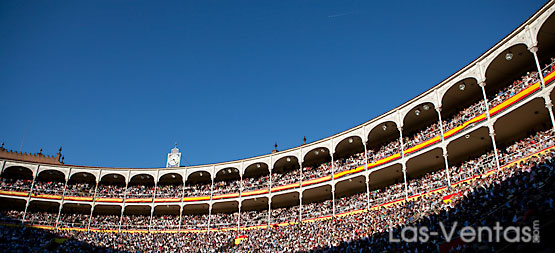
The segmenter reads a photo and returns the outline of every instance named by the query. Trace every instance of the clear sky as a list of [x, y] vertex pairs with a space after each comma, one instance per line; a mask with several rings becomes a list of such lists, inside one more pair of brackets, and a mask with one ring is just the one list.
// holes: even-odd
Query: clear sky
[[55, 154], [62, 145], [66, 163], [95, 166], [134, 167], [163, 167], [168, 153], [176, 141], [182, 153], [182, 165], [221, 162], [270, 153], [276, 140], [280, 150], [300, 145], [304, 135], [311, 142], [345, 130], [367, 121], [403, 103], [430, 88], [472, 61], [523, 22], [546, 2], [537, 0], [437, 1], [139, 1], [22, 1], [0, 0], [0, 90], [1, 100], [0, 141], [9, 149], [37, 152], [43, 147], [45, 154]]

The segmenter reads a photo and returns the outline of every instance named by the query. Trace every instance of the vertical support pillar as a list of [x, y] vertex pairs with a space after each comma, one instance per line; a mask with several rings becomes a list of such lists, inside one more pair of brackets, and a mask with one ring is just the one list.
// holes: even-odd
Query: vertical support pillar
[[363, 143], [364, 147], [365, 165], [365, 175], [366, 185], [367, 203], [367, 209], [370, 210], [370, 200], [369, 179], [368, 164], [367, 145], [366, 143]]
[[239, 201], [238, 210], [237, 229], [237, 235], [239, 235], [240, 227], [241, 214], [242, 200], [243, 182], [243, 174], [242, 172], [244, 168], [243, 167], [244, 161], [242, 161], [241, 164], [241, 169], [239, 172], [240, 176], [239, 189]]
[[268, 199], [268, 213], [267, 222], [268, 228], [270, 227], [271, 223], [271, 210], [272, 192], [272, 173], [273, 169], [272, 158], [273, 158], [270, 154], [270, 163], [268, 167], [269, 173], [269, 180]]
[[27, 213], [28, 208], [30, 204], [30, 201], [32, 197], [34, 185], [35, 185], [36, 178], [38, 175], [40, 167], [40, 165], [37, 165], [37, 169], [34, 176], [33, 177], [31, 187], [29, 190], [29, 192], [26, 205], [24, 211], [24, 213], [22, 219], [22, 224], [24, 224]]
[[494, 150], [496, 165], [498, 170], [500, 169], [500, 165], [499, 160], [497, 148], [495, 140], [495, 135], [493, 127], [491, 121], [491, 119], [489, 111], [490, 111], [485, 89], [486, 82], [484, 81], [483, 81], [478, 84], [481, 88], [483, 96], [486, 109], [486, 113], [488, 124], [489, 134], [491, 138], [492, 143]]
[[441, 143], [444, 160], [445, 164], [445, 168], [447, 181], [447, 186], [448, 188], [451, 187], [451, 182], [450, 178], [449, 167], [447, 157], [447, 150], [445, 146], [444, 130], [443, 125], [441, 114], [441, 107], [437, 106], [435, 108], [438, 114], [439, 124], [441, 136]]
[[123, 198], [123, 202], [121, 205], [121, 212], [120, 219], [118, 227], [118, 232], [121, 232], [121, 228], [123, 217], [123, 215], [125, 207], [127, 195], [127, 191], [129, 186], [130, 174], [131, 171], [129, 169], [128, 174], [128, 176], [125, 181], [125, 189]]
[[300, 166], [299, 183], [300, 194], [299, 195], [299, 222], [301, 225], [302, 221], [302, 198], [303, 192], [302, 187], [303, 177], [302, 164], [301, 159], [303, 159], [302, 148], [301, 151], [301, 156], [299, 160], [298, 161]]
[[[336, 213], [335, 194], [335, 181], [334, 177], [335, 169], [334, 160], [334, 156], [331, 150], [330, 149], [331, 163], [331, 167], [330, 165], [331, 173], [331, 177], [332, 187], [331, 191], [332, 197], [332, 216], [334, 220], [335, 218]], [[332, 147], [334, 147], [334, 144], [332, 139]]]
[[538, 47], [537, 46], [533, 46], [527, 49], [533, 54], [537, 69], [538, 69], [538, 76], [540, 80], [541, 89], [543, 90], [545, 87], [545, 83], [542, 70], [537, 56]]
[[[87, 232], [91, 231], [90, 230], [90, 226], [93, 214], [93, 211], [96, 204], [96, 196], [99, 183], [100, 179], [99, 180], [97, 176], [96, 180], [95, 191], [94, 189], [93, 199], [91, 207], [91, 211], [90, 213], [89, 220], [87, 228]], [[98, 172], [98, 176], [102, 176], [101, 175], [102, 173], [102, 170], [101, 169], [99, 174]]]
[[149, 233], [151, 231], [153, 216], [155, 204], [156, 195], [157, 189], [157, 185], [158, 183], [160, 170], [158, 168], [156, 178], [154, 178], [154, 183], [155, 183], [152, 197], [151, 208], [150, 218], [149, 223], [148, 229]]
[[[211, 178], [211, 185], [210, 194], [209, 211], [208, 222], [207, 231], [210, 232], [210, 228], [212, 215], [213, 197], [214, 178], [215, 177], [215, 166], [213, 166]], [[212, 176], [213, 174], [214, 176]]]
[[399, 138], [400, 140], [400, 147], [402, 168], [404, 180], [405, 196], [405, 200], [408, 200], [408, 189], [406, 171], [406, 164], [404, 150], [404, 144], [403, 140], [402, 127], [398, 127], [399, 132], [400, 136]]
[[184, 202], [185, 192], [185, 188], [187, 177], [187, 171], [185, 171], [184, 179], [183, 177], [182, 179], [183, 183], [182, 188], [182, 192], [180, 198], [180, 202], [181, 202], [180, 206], [179, 223], [178, 228], [178, 232], [181, 232], [183, 215]]
[[68, 174], [68, 175], [66, 178], [63, 190], [61, 199], [60, 204], [56, 221], [55, 226], [55, 231], [59, 230], [58, 229], [61, 212], [64, 202], [65, 197], [65, 193], [66, 191], [69, 178], [70, 173], [71, 175], [71, 171], [72, 169], [70, 167]]

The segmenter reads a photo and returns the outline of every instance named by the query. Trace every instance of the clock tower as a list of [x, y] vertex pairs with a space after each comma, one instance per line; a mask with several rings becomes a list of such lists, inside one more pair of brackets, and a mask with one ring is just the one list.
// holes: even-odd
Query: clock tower
[[169, 152], [167, 158], [167, 162], [166, 167], [178, 167], [180, 166], [180, 162], [181, 154], [178, 149], [176, 144], [173, 149], [172, 148], [170, 154]]

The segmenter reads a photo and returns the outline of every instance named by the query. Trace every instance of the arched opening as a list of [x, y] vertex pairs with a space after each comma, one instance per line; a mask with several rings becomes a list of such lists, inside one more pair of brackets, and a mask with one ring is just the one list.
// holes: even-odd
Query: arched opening
[[265, 163], [255, 163], [250, 165], [245, 169], [243, 177], [243, 193], [256, 190], [265, 189], [269, 187], [269, 166]]
[[337, 144], [335, 148], [334, 159], [334, 172], [346, 171], [351, 169], [356, 168], [365, 164], [364, 146], [360, 137], [356, 136], [351, 136], [344, 139]]
[[452, 184], [461, 182], [481, 173], [486, 170], [492, 169], [496, 167], [492, 143], [489, 135], [489, 131], [487, 127], [480, 127], [459, 138], [452, 140], [447, 146], [450, 180]]
[[[498, 106], [504, 110], [511, 106], [500, 104], [529, 87], [538, 81], [537, 69], [535, 63], [532, 53], [528, 51], [527, 46], [523, 44], [519, 44], [511, 47], [500, 53], [490, 64], [487, 68], [485, 74], [487, 84], [485, 88], [488, 100], [489, 109], [491, 110]], [[495, 111], [489, 114], [493, 116], [501, 111]]]
[[405, 197], [404, 179], [401, 164], [392, 164], [388, 166], [379, 170], [375, 171], [370, 174], [369, 182], [370, 186], [370, 206], [373, 207], [381, 205], [395, 200], [402, 199]]
[[400, 153], [400, 149], [399, 132], [397, 125], [392, 121], [388, 121], [380, 124], [376, 126], [370, 131], [368, 135], [367, 150], [367, 155], [369, 163], [378, 161], [382, 159], [387, 158], [396, 154]]
[[274, 167], [272, 171], [272, 187], [287, 185], [297, 183], [299, 182], [300, 173], [299, 168], [299, 163], [297, 158], [293, 156], [287, 156], [279, 159], [275, 162]]
[[190, 205], [185, 205], [183, 209], [182, 220], [182, 227], [181, 231], [194, 230], [204, 230], [208, 229], [209, 209], [209, 204], [192, 204]]
[[66, 188], [66, 195], [69, 196], [79, 196], [77, 197], [93, 196], [95, 191], [96, 183], [96, 179], [94, 175], [90, 173], [86, 172], [81, 172], [71, 175]]
[[[405, 115], [403, 123], [403, 139], [404, 151], [435, 137], [439, 137], [441, 133], [439, 126], [439, 117], [433, 103], [427, 102], [414, 107]], [[409, 154], [409, 152], [405, 152], [405, 156]]]
[[410, 158], [406, 164], [407, 172], [407, 179], [408, 195], [409, 197], [424, 193], [444, 187], [448, 186], [447, 176], [445, 168], [445, 165], [442, 148], [436, 148], [426, 152]]
[[238, 201], [228, 201], [226, 202], [219, 202], [213, 204], [211, 220], [211, 227], [218, 229], [227, 228], [232, 228], [237, 227], [238, 221]]
[[363, 209], [367, 207], [367, 196], [366, 178], [363, 176], [358, 176], [358, 177], [346, 179], [336, 183], [335, 198], [335, 203], [336, 215], [351, 211]]
[[318, 147], [311, 150], [304, 155], [304, 160], [303, 164], [302, 175], [303, 181], [306, 181], [322, 177], [327, 176], [331, 174], [331, 156], [330, 152], [328, 148], [322, 147]]
[[127, 198], [152, 198], [154, 191], [154, 177], [148, 174], [139, 174], [132, 177], [129, 182], [127, 190], [127, 195], [126, 193]]
[[499, 151], [500, 161], [500, 166], [507, 164], [519, 158], [527, 156], [554, 145], [553, 136], [553, 128], [548, 111], [545, 107], [545, 101], [541, 98], [537, 98], [504, 115], [495, 121], [494, 125], [496, 142]]
[[210, 196], [211, 186], [212, 182], [210, 173], [206, 171], [198, 171], [189, 175], [187, 179], [186, 183], [184, 187], [184, 196]]
[[151, 230], [161, 231], [168, 230], [179, 230], [180, 207], [177, 205], [159, 205], [154, 208], [153, 218], [152, 221]]
[[91, 205], [87, 204], [71, 203], [67, 203], [63, 205], [62, 210], [60, 216], [59, 227], [64, 228], [82, 228], [86, 229], [88, 226], [90, 215]]
[[96, 196], [98, 197], [117, 198], [123, 198], [125, 193], [125, 187], [126, 185], [124, 176], [117, 174], [109, 174], [102, 176], [99, 184], [98, 184]]
[[65, 176], [62, 172], [54, 170], [44, 170], [39, 173], [36, 179], [33, 189], [34, 194], [62, 195], [64, 190], [65, 182]]
[[93, 216], [91, 217], [90, 226], [91, 229], [106, 230], [118, 230], [120, 222], [121, 214], [121, 207], [118, 205], [95, 205], [93, 211]]
[[302, 219], [305, 220], [306, 219], [323, 217], [331, 215], [333, 212], [333, 206], [331, 186], [330, 185], [326, 185], [320, 187], [304, 190], [302, 196], [302, 201], [303, 205], [302, 210]]
[[170, 173], [162, 176], [159, 180], [156, 191], [156, 198], [177, 198], [182, 197], [183, 189], [183, 179], [181, 175], [177, 173]]
[[58, 215], [59, 208], [59, 204], [55, 202], [41, 201], [31, 201], [27, 210], [25, 218], [25, 223], [28, 225], [36, 225], [51, 226], [55, 226]]
[[0, 205], [0, 222], [6, 224], [20, 224], [23, 219], [24, 212], [26, 204], [26, 201], [21, 199], [8, 198], [0, 197], [0, 201], [3, 205]]
[[127, 206], [125, 207], [122, 219], [121, 228], [123, 230], [148, 230], [150, 225], [150, 219], [151, 207], [144, 205], [133, 205], [131, 206]]
[[268, 198], [264, 197], [259, 198], [254, 198], [243, 200], [241, 207], [240, 220], [240, 227], [247, 227], [260, 226], [268, 224]]
[[33, 178], [33, 174], [31, 170], [25, 167], [17, 166], [12, 166], [5, 168], [1, 176], [1, 180], [0, 189], [6, 191], [25, 192], [29, 192], [31, 187]]
[[[466, 122], [476, 117], [485, 112], [485, 105], [481, 88], [477, 83], [476, 78], [467, 78], [456, 83], [448, 89], [442, 98], [442, 108], [441, 112], [443, 128], [445, 133], [454, 128], [462, 125]], [[470, 128], [473, 124], [467, 126], [464, 128]], [[449, 138], [449, 134], [446, 138]]]
[[213, 193], [214, 195], [218, 195], [230, 193], [238, 193], [240, 190], [240, 183], [241, 183], [240, 179], [239, 170], [236, 168], [228, 167], [230, 168], [225, 168], [218, 171], [214, 180], [214, 184]]
[[298, 222], [300, 213], [299, 212], [300, 208], [299, 192], [292, 192], [286, 194], [276, 195], [272, 197], [271, 208], [271, 224], [276, 224], [292, 222]]
[[538, 46], [538, 51], [537, 53], [544, 77], [553, 71], [555, 71], [555, 65], [553, 64], [555, 61], [555, 14], [551, 14], [551, 15], [544, 23], [540, 29], [537, 36]]

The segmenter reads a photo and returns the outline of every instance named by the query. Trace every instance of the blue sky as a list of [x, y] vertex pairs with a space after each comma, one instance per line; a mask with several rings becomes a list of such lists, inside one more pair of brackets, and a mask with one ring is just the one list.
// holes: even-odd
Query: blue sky
[[0, 0], [0, 92], [2, 99], [0, 138], [8, 149], [38, 152], [42, 147], [45, 154], [55, 154], [61, 145], [68, 164], [122, 167], [164, 167], [167, 154], [176, 141], [182, 152], [182, 165], [228, 161], [270, 153], [276, 140], [280, 150], [300, 145], [305, 135], [309, 142], [329, 136], [370, 120], [427, 90], [476, 58], [533, 14], [545, 1], [343, 1], [32, 1], [8, 1]]

